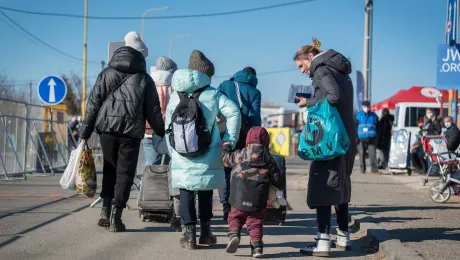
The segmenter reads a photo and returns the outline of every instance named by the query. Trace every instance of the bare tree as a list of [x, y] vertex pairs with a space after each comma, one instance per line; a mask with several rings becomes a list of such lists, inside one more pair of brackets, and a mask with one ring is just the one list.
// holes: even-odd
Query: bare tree
[[70, 80], [73, 85], [74, 89], [75, 87], [76, 97], [79, 99], [77, 100], [81, 100], [82, 92], [82, 79], [78, 74], [73, 71], [72, 71], [70, 76]]
[[80, 99], [76, 97], [75, 93], [74, 92], [74, 86], [72, 82], [64, 74], [60, 77], [63, 79], [67, 86], [67, 93], [65, 98], [63, 102], [62, 103], [66, 105], [67, 105], [67, 110], [70, 115], [76, 115], [80, 114], [81, 108]]
[[7, 75], [3, 73], [0, 73], [0, 98], [11, 99], [15, 99], [16, 95], [14, 87], [14, 82], [8, 79]]

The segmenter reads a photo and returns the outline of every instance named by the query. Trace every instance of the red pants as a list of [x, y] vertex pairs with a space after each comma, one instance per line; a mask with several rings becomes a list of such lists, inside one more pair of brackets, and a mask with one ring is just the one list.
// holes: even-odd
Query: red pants
[[249, 212], [244, 212], [232, 207], [228, 217], [229, 231], [240, 231], [246, 222], [248, 232], [249, 232], [250, 237], [250, 241], [261, 240], [263, 236], [263, 225], [266, 212], [265, 210], [261, 211]]

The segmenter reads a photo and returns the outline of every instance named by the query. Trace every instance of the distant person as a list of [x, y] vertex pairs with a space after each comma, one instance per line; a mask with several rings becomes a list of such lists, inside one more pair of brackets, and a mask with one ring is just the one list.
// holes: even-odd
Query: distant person
[[390, 150], [392, 133], [392, 129], [394, 120], [395, 120], [394, 115], [391, 115], [390, 112], [388, 108], [384, 108], [382, 111], [382, 117], [379, 122], [378, 125], [377, 134], [378, 132], [378, 137], [377, 148], [381, 150], [384, 156], [384, 169], [388, 163], [389, 159]]
[[[172, 160], [171, 170], [172, 174], [172, 187], [180, 189], [180, 211], [182, 223], [185, 227], [185, 231], [180, 241], [181, 246], [188, 249], [195, 249], [197, 245], [196, 234], [197, 215], [195, 202], [196, 198], [195, 193], [198, 193], [198, 201], [200, 224], [200, 233], [199, 244], [213, 245], [217, 243], [216, 237], [212, 234], [211, 229], [213, 190], [223, 188], [225, 184], [223, 167], [220, 157], [222, 143], [216, 119], [218, 112], [226, 117], [226, 132], [222, 139], [229, 142], [232, 148], [236, 145], [240, 128], [240, 115], [238, 107], [229, 99], [215, 88], [210, 87], [211, 78], [214, 74], [214, 65], [205, 55], [198, 50], [194, 50], [191, 54], [189, 61], [188, 69], [177, 70], [174, 74], [172, 81], [172, 86], [175, 91], [171, 94], [166, 113], [167, 141]], [[175, 110], [183, 104], [189, 105], [194, 110], [184, 109]], [[193, 157], [190, 153], [202, 152], [201, 156]], [[196, 118], [192, 122], [183, 118]], [[212, 142], [206, 147], [202, 146], [208, 141]], [[200, 107], [195, 106], [197, 100]], [[192, 112], [186, 116], [187, 112]]]
[[424, 134], [429, 135], [441, 135], [442, 131], [441, 121], [434, 113], [433, 109], [431, 108], [426, 108], [426, 113], [424, 117], [424, 121], [423, 130], [425, 130]]
[[312, 209], [316, 209], [317, 217], [318, 231], [315, 243], [300, 250], [302, 254], [317, 256], [328, 256], [331, 248], [331, 206], [334, 206], [338, 225], [336, 244], [338, 248], [350, 250], [350, 238], [348, 230], [348, 204], [351, 198], [351, 176], [355, 159], [356, 129], [353, 113], [353, 85], [349, 76], [352, 71], [351, 63], [346, 57], [332, 49], [321, 51], [320, 47], [321, 43], [317, 40], [313, 39], [312, 45], [306, 45], [299, 48], [294, 57], [295, 64], [303, 74], [307, 74], [312, 80], [312, 84], [315, 90], [314, 98], [295, 97], [299, 101], [296, 106], [303, 107], [311, 107], [316, 105], [320, 99], [327, 99], [332, 106], [336, 107], [350, 140], [350, 146], [346, 154], [337, 157], [329, 160], [313, 161], [310, 166], [307, 196], [307, 204]]
[[154, 82], [146, 71], [146, 58], [149, 51], [136, 32], [129, 32], [125, 37], [125, 46], [116, 50], [108, 66], [99, 75], [89, 98], [85, 118], [80, 135], [83, 140], [89, 139], [93, 131], [99, 134], [103, 153], [104, 164], [101, 196], [103, 201], [99, 226], [108, 227], [110, 232], [123, 232], [126, 228], [121, 219], [122, 213], [130, 196], [131, 189], [136, 171], [141, 141], [144, 137], [145, 131], [145, 121], [148, 121], [156, 135], [162, 137], [165, 133], [160, 104]]
[[[261, 93], [257, 88], [258, 81], [255, 68], [247, 67], [242, 70], [235, 73], [232, 78], [221, 83], [218, 89], [220, 92], [224, 94], [237, 105], [238, 105], [240, 109], [242, 122], [241, 123], [241, 128], [239, 136], [239, 140], [235, 148], [238, 149], [243, 149], [245, 146], [245, 142], [247, 133], [253, 126], [261, 126], [262, 122], [260, 113], [261, 107]], [[228, 202], [230, 190], [230, 182], [231, 168], [225, 168], [225, 172], [226, 184], [225, 188], [219, 190], [220, 200], [223, 206], [223, 219], [226, 221], [231, 208], [229, 202]], [[225, 128], [221, 126], [221, 137], [225, 132]]]
[[[411, 146], [410, 155], [412, 165], [419, 174], [423, 174], [426, 173], [427, 169], [427, 162], [424, 157], [424, 152], [423, 147], [421, 141], [421, 135], [423, 135], [423, 133], [419, 133], [415, 135], [415, 141], [413, 145]], [[420, 130], [422, 130], [424, 125], [424, 118], [420, 118], [418, 122], [418, 126]]]
[[281, 172], [269, 151], [270, 137], [265, 128], [256, 126], [251, 128], [245, 141], [246, 147], [233, 152], [229, 143], [224, 143], [222, 153], [222, 161], [225, 167], [232, 168], [231, 189], [230, 197], [231, 211], [228, 218], [229, 230], [229, 241], [226, 249], [227, 253], [235, 253], [240, 243], [242, 226], [246, 223], [250, 238], [251, 255], [257, 258], [263, 256], [263, 226], [269, 195], [269, 186], [273, 185], [280, 190], [285, 188], [285, 179], [281, 177]]
[[69, 147], [73, 147], [75, 150], [78, 145], [77, 145], [79, 142], [79, 132], [81, 127], [78, 119], [77, 116], [72, 116], [69, 125], [70, 132], [68, 137], [69, 141]]
[[378, 122], [378, 118], [376, 114], [370, 110], [370, 101], [362, 101], [362, 110], [356, 113], [356, 119], [358, 126], [357, 130], [358, 132], [358, 141], [359, 139], [358, 149], [360, 160], [360, 165], [361, 173], [366, 173], [366, 150], [368, 150], [371, 167], [371, 173], [378, 173], [376, 154], [377, 136]]
[[444, 125], [447, 129], [445, 135], [447, 143], [447, 147], [448, 151], [455, 152], [460, 145], [460, 131], [458, 127], [453, 122], [452, 117], [449, 116], [444, 118]]

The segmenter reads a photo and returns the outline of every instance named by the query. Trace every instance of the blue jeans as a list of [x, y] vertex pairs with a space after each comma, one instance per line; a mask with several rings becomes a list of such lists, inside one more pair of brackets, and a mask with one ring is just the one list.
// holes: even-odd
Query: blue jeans
[[[158, 153], [155, 149], [153, 144], [154, 138], [156, 139], [160, 138], [161, 140], [161, 137], [154, 135], [153, 134], [152, 138], [144, 138], [142, 141], [143, 146], [144, 150], [145, 162], [145, 166], [155, 165], [159, 165], [161, 164], [162, 154]], [[169, 164], [170, 158], [166, 153], [165, 158], [165, 164]]]
[[223, 207], [224, 212], [229, 212], [231, 209], [231, 205], [229, 204], [230, 188], [230, 184], [231, 174], [232, 168], [224, 168], [225, 174], [225, 187], [219, 190], [220, 203], [224, 206]]

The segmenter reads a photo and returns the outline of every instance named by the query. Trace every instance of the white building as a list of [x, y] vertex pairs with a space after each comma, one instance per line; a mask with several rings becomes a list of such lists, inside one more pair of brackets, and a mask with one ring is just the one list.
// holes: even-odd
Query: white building
[[261, 109], [262, 127], [291, 127], [293, 122], [293, 114], [297, 112], [293, 110], [286, 110], [283, 106], [279, 105], [266, 101], [261, 101]]

